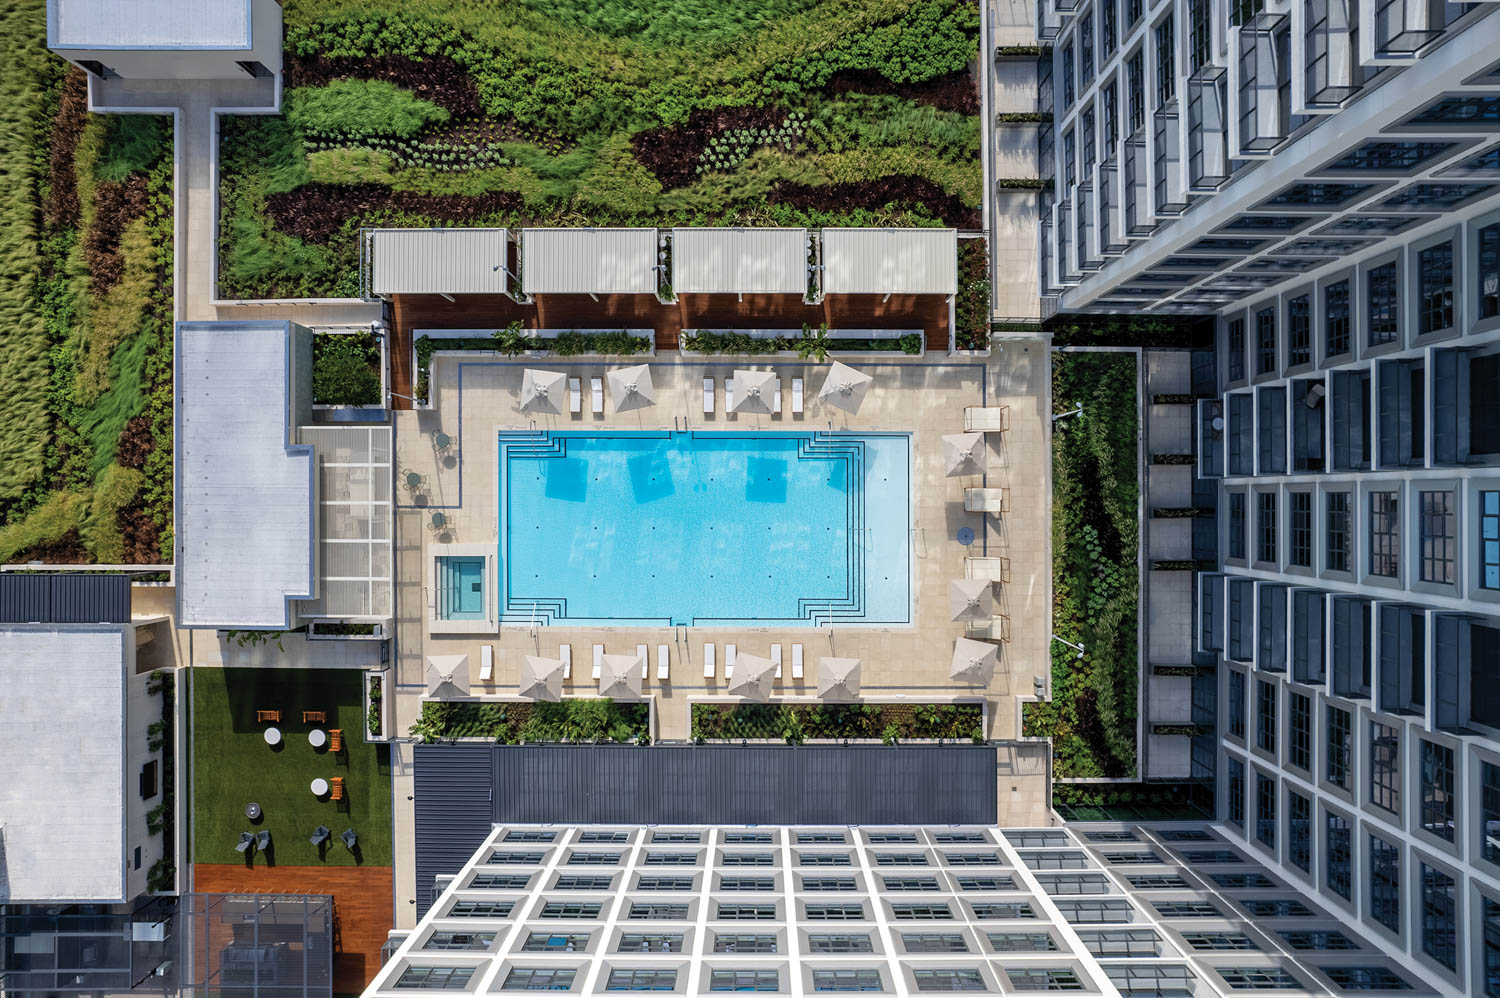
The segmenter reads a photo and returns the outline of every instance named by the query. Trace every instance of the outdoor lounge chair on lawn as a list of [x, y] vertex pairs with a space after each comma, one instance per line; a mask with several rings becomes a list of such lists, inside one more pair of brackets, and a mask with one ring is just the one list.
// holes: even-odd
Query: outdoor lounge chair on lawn
[[581, 390], [581, 382], [579, 378], [575, 377], [568, 378], [569, 402], [569, 409], [570, 413], [576, 415], [581, 414], [582, 409]]
[[770, 657], [775, 666], [775, 678], [782, 679], [783, 663], [782, 644], [778, 643], [771, 644], [771, 653]]
[[572, 653], [570, 644], [559, 645], [558, 657], [563, 663], [563, 675], [564, 679], [570, 679], [571, 675]]
[[713, 415], [715, 411], [715, 390], [714, 379], [710, 377], [703, 378], [703, 412], [705, 416]]
[[648, 646], [644, 644], [636, 644], [636, 654], [641, 663], [641, 677], [644, 680], [649, 678], [649, 665]]
[[967, 578], [976, 579], [986, 579], [993, 582], [1009, 583], [1010, 579], [1010, 561], [1009, 557], [994, 556], [965, 558], [965, 572]]
[[318, 723], [326, 723], [326, 715], [324, 711], [313, 711], [303, 710], [303, 724]]
[[602, 661], [604, 653], [604, 645], [596, 643], [593, 647], [593, 655], [592, 678], [596, 680], [600, 678], [602, 669]]
[[327, 841], [331, 836], [331, 831], [327, 826], [319, 825], [314, 831], [309, 841], [312, 846], [318, 846]]
[[726, 677], [732, 677], [737, 655], [737, 646], [733, 643], [726, 643], [725, 660], [725, 673]]
[[669, 646], [665, 644], [658, 644], [656, 657], [657, 667], [657, 680], [662, 681], [669, 679]]
[[341, 839], [346, 848], [352, 853], [357, 846], [357, 836], [353, 829], [349, 828], [344, 831], [341, 835]]
[[272, 843], [271, 832], [268, 830], [260, 830], [256, 836], [256, 846], [259, 851], [263, 853], [270, 849]]
[[792, 678], [796, 680], [804, 678], [804, 656], [803, 645], [800, 643], [792, 643]]
[[704, 678], [714, 678], [716, 670], [716, 647], [713, 643], [705, 642], [703, 646], [703, 657], [704, 665], [703, 672]]
[[268, 722], [279, 723], [281, 719], [281, 713], [279, 709], [276, 710], [257, 710], [257, 723], [263, 723]]
[[242, 832], [238, 842], [235, 848], [237, 852], [244, 853], [252, 847], [256, 837], [250, 832]]
[[792, 382], [791, 393], [792, 397], [791, 402], [791, 411], [794, 416], [798, 416], [803, 414], [803, 399], [804, 383], [802, 378], [798, 377], [793, 377]]
[[964, 432], [1005, 432], [1008, 428], [1008, 406], [967, 406], [964, 411]]
[[964, 489], [964, 505], [966, 511], [977, 512], [1004, 513], [1009, 511], [1008, 488], [982, 488], [973, 487]]
[[345, 786], [343, 777], [333, 777], [330, 781], [330, 801], [340, 801], [345, 799]]
[[603, 379], [599, 377], [591, 377], [591, 397], [592, 413], [597, 416], [604, 414], [604, 392]]
[[342, 751], [344, 747], [343, 738], [343, 731], [339, 728], [334, 728], [328, 730], [329, 740], [329, 751], [333, 753], [337, 753]]

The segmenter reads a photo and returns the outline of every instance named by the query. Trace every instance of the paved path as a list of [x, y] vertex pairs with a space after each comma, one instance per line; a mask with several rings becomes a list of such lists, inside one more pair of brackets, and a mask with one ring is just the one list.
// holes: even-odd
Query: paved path
[[[1007, 179], [1037, 179], [1037, 125], [1029, 123], [1016, 123], [987, 127], [987, 151], [996, 188], [991, 193], [992, 317], [997, 320], [1036, 321], [1041, 316], [1038, 288], [1038, 192], [1028, 189], [1010, 189], [999, 186]], [[992, 52], [981, 53], [991, 113], [1032, 113], [1038, 110], [1035, 58], [995, 59]], [[1034, 44], [1034, 5], [1024, 0], [987, 0], [986, 14], [994, 47]]]

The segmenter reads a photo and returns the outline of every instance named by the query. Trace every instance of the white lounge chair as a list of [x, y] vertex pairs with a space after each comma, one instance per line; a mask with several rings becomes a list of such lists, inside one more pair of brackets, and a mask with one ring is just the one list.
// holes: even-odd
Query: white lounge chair
[[704, 664], [703, 671], [704, 678], [714, 678], [716, 670], [716, 647], [713, 643], [705, 642], [703, 646], [703, 660]]
[[775, 382], [772, 400], [772, 410], [773, 414], [780, 414], [782, 411], [782, 396], [781, 379], [777, 378]]
[[988, 488], [973, 487], [964, 489], [964, 503], [966, 511], [977, 512], [1003, 513], [1009, 511], [1008, 488]]
[[976, 579], [985, 579], [995, 582], [1009, 583], [1010, 579], [1010, 557], [991, 556], [965, 558], [965, 573], [967, 578]]
[[601, 416], [604, 412], [604, 388], [603, 379], [599, 377], [591, 377], [591, 392], [592, 414]]
[[558, 657], [563, 663], [563, 675], [564, 679], [570, 679], [572, 660], [571, 645], [567, 644], [559, 645]]
[[663, 681], [669, 679], [669, 646], [666, 644], [658, 644], [656, 654], [657, 676], [658, 681]]
[[726, 677], [732, 677], [737, 655], [737, 646], [733, 643], [726, 643], [725, 660], [725, 673]]
[[481, 663], [479, 677], [481, 682], [490, 682], [493, 678], [493, 646], [489, 644], [481, 645]]
[[733, 413], [734, 401], [734, 382], [733, 378], [724, 378], [725, 394], [725, 403], [726, 413]]
[[799, 377], [792, 378], [791, 398], [791, 411], [794, 416], [803, 415], [803, 379]]
[[596, 643], [593, 647], [593, 655], [592, 678], [599, 679], [602, 671], [602, 660], [604, 653], [604, 645]]
[[1002, 432], [1008, 430], [1008, 406], [967, 406], [964, 411], [964, 432]]
[[803, 645], [800, 643], [793, 643], [791, 647], [792, 651], [792, 678], [796, 680], [804, 678], [804, 658]]
[[1008, 615], [996, 614], [988, 620], [969, 621], [966, 625], [966, 636], [973, 639], [1006, 642], [1010, 642], [1010, 619]]
[[775, 643], [771, 645], [771, 653], [770, 657], [775, 666], [775, 678], [779, 679], [782, 678], [782, 668], [783, 662], [782, 647], [780, 643]]
[[705, 416], [713, 415], [715, 411], [715, 390], [714, 379], [710, 377], [703, 378], [703, 412]]
[[569, 394], [569, 410], [573, 415], [581, 414], [582, 409], [581, 390], [581, 382], [579, 378], [571, 376], [568, 380]]
[[649, 678], [649, 666], [648, 647], [644, 644], [636, 644], [636, 655], [641, 663], [641, 677], [644, 680]]

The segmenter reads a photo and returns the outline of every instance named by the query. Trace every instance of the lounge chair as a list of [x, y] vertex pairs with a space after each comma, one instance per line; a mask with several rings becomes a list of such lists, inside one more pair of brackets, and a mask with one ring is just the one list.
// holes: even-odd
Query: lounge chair
[[714, 379], [706, 376], [703, 380], [703, 412], [706, 417], [714, 414], [716, 404]]
[[237, 852], [246, 853], [253, 845], [255, 841], [255, 836], [250, 832], [242, 832], [238, 842], [235, 848]]
[[326, 715], [324, 711], [309, 711], [303, 710], [302, 714], [303, 724], [318, 723], [326, 723]]
[[703, 672], [704, 678], [714, 678], [716, 671], [716, 647], [713, 643], [705, 642], [703, 646], [703, 657], [704, 665]]
[[337, 728], [329, 729], [329, 752], [336, 753], [343, 751], [344, 746], [342, 729]]
[[353, 829], [349, 828], [344, 831], [341, 835], [341, 839], [346, 848], [352, 853], [357, 846], [357, 836]]
[[327, 826], [319, 825], [314, 831], [308, 842], [314, 846], [318, 846], [327, 841], [331, 836], [331, 831]]
[[256, 835], [256, 848], [261, 852], [265, 852], [270, 849], [272, 843], [271, 832], [268, 830], [261, 830]]
[[733, 643], [726, 643], [725, 660], [725, 673], [726, 677], [732, 677], [737, 657], [737, 646]]
[[581, 390], [581, 382], [579, 378], [571, 376], [568, 380], [569, 402], [569, 409], [570, 413], [576, 415], [581, 414], [582, 409]]
[[636, 644], [636, 655], [641, 663], [641, 676], [643, 680], [649, 679], [649, 663], [648, 646], [645, 644]]
[[781, 378], [776, 378], [772, 401], [772, 410], [773, 414], [780, 414], [782, 410], [782, 397]]
[[782, 679], [783, 663], [782, 645], [774, 642], [771, 646], [770, 660], [775, 664], [775, 679]]
[[591, 399], [592, 413], [597, 416], [604, 414], [604, 390], [603, 379], [599, 377], [591, 377]]
[[490, 682], [493, 678], [493, 646], [489, 644], [481, 645], [481, 662], [479, 676], [480, 682]]
[[1010, 621], [1008, 615], [997, 614], [988, 620], [969, 621], [966, 625], [966, 636], [972, 639], [993, 641], [1010, 642]]
[[281, 719], [281, 712], [278, 708], [277, 710], [257, 710], [257, 723], [263, 723], [268, 722], [279, 723]]
[[964, 500], [965, 510], [972, 512], [1004, 513], [1009, 511], [1008, 488], [984, 488], [973, 487], [964, 489]]
[[1005, 432], [1008, 428], [1008, 406], [967, 406], [964, 411], [964, 432]]
[[724, 383], [726, 413], [733, 412], [734, 402], [734, 382], [733, 378], [725, 378]]
[[333, 777], [330, 781], [330, 792], [329, 799], [332, 801], [339, 801], [345, 799], [345, 790], [344, 779], [341, 777]]
[[804, 383], [802, 378], [798, 377], [793, 377], [792, 382], [791, 393], [792, 397], [791, 402], [791, 411], [794, 416], [798, 416], [803, 414], [803, 395]]
[[563, 675], [564, 679], [571, 679], [571, 674], [572, 656], [570, 644], [559, 645], [558, 657], [563, 663]]
[[791, 647], [792, 651], [792, 661], [791, 672], [793, 680], [798, 680], [804, 678], [804, 658], [803, 645], [800, 643], [793, 643]]
[[658, 644], [656, 653], [657, 679], [663, 681], [669, 679], [669, 646], [666, 644]]
[[596, 643], [593, 647], [593, 655], [592, 678], [596, 680], [600, 678], [602, 670], [602, 660], [604, 653], [604, 645]]
[[965, 558], [965, 573], [967, 578], [976, 579], [988, 579], [989, 581], [1006, 583], [1010, 582], [1010, 558], [998, 556]]

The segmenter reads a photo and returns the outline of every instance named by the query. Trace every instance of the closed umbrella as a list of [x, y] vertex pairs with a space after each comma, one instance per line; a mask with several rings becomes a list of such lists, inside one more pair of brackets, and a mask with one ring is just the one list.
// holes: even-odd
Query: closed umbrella
[[991, 643], [961, 637], [956, 639], [950, 671], [950, 678], [981, 686], [988, 685], [992, 678], [997, 664], [998, 646]]
[[428, 685], [427, 692], [428, 697], [436, 699], [449, 699], [457, 697], [466, 697], [470, 696], [468, 659], [466, 653], [456, 655], [433, 655], [427, 656], [426, 676]]
[[731, 412], [770, 414], [777, 379], [773, 371], [736, 370], [733, 375], [735, 393]]
[[861, 660], [855, 658], [820, 657], [817, 695], [830, 700], [855, 700], [859, 693], [861, 673]]
[[526, 369], [523, 374], [521, 411], [562, 413], [554, 399], [561, 396], [566, 378], [564, 373]]
[[994, 612], [993, 590], [991, 580], [981, 578], [950, 580], [950, 607], [953, 615], [951, 619], [957, 621], [990, 619]]
[[980, 433], [961, 433], [942, 436], [945, 472], [946, 477], [955, 477], [974, 474], [983, 474], [986, 469], [987, 450], [984, 435]]
[[638, 655], [604, 654], [601, 661], [601, 672], [599, 680], [599, 691], [601, 696], [623, 699], [639, 699], [642, 694], [641, 674], [644, 664]]
[[650, 406], [656, 404], [656, 395], [649, 367], [643, 364], [608, 372], [609, 389], [617, 412], [623, 412]]
[[734, 672], [726, 691], [730, 694], [757, 700], [769, 699], [776, 666], [771, 659], [744, 653], [738, 655], [734, 667]]
[[835, 360], [817, 397], [822, 400], [852, 414], [856, 413], [872, 382], [872, 377]]
[[564, 664], [562, 660], [527, 655], [523, 657], [523, 662], [520, 672], [519, 695], [534, 700], [560, 701], [564, 669]]

